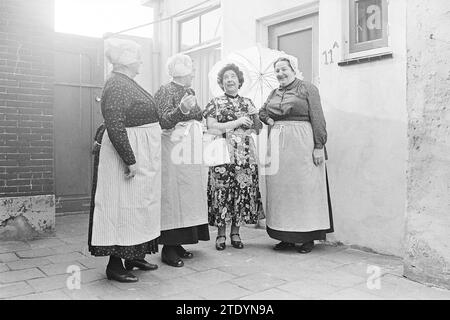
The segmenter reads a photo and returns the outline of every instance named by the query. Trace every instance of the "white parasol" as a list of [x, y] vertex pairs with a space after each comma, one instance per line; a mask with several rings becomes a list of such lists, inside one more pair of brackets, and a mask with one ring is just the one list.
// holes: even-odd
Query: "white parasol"
[[[274, 72], [273, 62], [281, 57], [286, 57], [297, 62], [297, 58], [288, 55], [284, 52], [271, 49], [261, 46], [260, 44], [243, 50], [236, 51], [231, 53], [225, 58], [216, 63], [209, 72], [209, 80], [211, 93], [216, 97], [224, 94], [217, 82], [217, 76], [220, 70], [228, 63], [235, 63], [244, 74], [244, 83], [238, 94], [242, 96], [250, 98], [258, 109], [263, 105], [271, 91], [279, 86], [279, 83]], [[295, 69], [298, 78], [302, 78], [301, 73]]]

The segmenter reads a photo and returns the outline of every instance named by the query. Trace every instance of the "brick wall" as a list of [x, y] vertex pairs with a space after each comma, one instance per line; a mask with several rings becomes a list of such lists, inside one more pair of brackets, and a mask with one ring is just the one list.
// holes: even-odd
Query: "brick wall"
[[54, 194], [53, 143], [53, 55], [52, 48], [54, 13], [54, 7], [53, 0], [0, 0], [0, 197], [7, 197], [50, 194]]

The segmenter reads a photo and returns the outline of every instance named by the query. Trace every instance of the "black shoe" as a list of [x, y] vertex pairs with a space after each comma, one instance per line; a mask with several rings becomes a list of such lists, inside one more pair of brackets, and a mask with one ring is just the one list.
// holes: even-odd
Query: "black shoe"
[[238, 234], [230, 234], [231, 242], [232, 246], [237, 249], [243, 249], [244, 246], [241, 240], [236, 241], [232, 240], [233, 235], [234, 236], [239, 236], [240, 238], [240, 235]]
[[224, 238], [226, 241], [226, 237], [224, 236], [217, 236], [216, 239], [216, 250], [221, 251], [222, 251], [226, 248], [226, 244], [225, 242], [221, 243], [220, 244], [217, 240], [221, 238]]
[[277, 251], [282, 251], [290, 249], [295, 247], [295, 245], [294, 243], [290, 243], [282, 241], [281, 242], [275, 245], [273, 249]]
[[180, 257], [181, 258], [188, 259], [192, 259], [194, 256], [191, 252], [187, 251], [180, 245], [178, 246], [177, 246], [175, 250]]
[[130, 283], [137, 282], [138, 278], [136, 276], [129, 272], [123, 271], [115, 271], [108, 268], [106, 270], [106, 275], [108, 280], [113, 280], [124, 283]]
[[162, 252], [161, 257], [163, 263], [165, 263], [170, 266], [177, 267], [182, 267], [184, 266], [184, 262], [175, 254], [170, 255], [173, 257], [169, 257], [165, 252]]
[[149, 271], [151, 270], [155, 270], [159, 267], [155, 264], [152, 264], [148, 262], [143, 259], [136, 259], [134, 260], [125, 260], [125, 264], [124, 262], [125, 268], [127, 270], [131, 270], [135, 267], [141, 270]]
[[310, 242], [303, 243], [298, 249], [298, 252], [304, 254], [310, 253], [313, 250], [314, 246], [314, 241], [310, 241]]

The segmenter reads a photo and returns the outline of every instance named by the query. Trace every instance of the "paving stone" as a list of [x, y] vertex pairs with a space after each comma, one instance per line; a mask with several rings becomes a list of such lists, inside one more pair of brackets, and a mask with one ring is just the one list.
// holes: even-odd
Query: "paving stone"
[[153, 271], [152, 270], [152, 275], [158, 279], [162, 280], [166, 280], [175, 278], [185, 276], [192, 274], [196, 272], [197, 271], [189, 267], [185, 266], [181, 268], [175, 268], [162, 263], [160, 263], [158, 269]]
[[75, 261], [85, 258], [85, 256], [80, 253], [76, 252], [71, 252], [73, 253], [70, 253], [58, 255], [49, 256], [48, 259], [54, 263], [60, 263], [64, 262]]
[[19, 258], [15, 253], [2, 253], [4, 254], [0, 254], [0, 263], [3, 263], [12, 262], [20, 259]]
[[30, 249], [30, 245], [25, 242], [19, 241], [4, 241], [0, 242], [0, 254], [14, 252], [22, 250], [26, 250]]
[[81, 271], [81, 283], [85, 284], [88, 283], [104, 279], [106, 279], [106, 274], [98, 271], [94, 269], [95, 270], [85, 270]]
[[199, 296], [193, 291], [188, 291], [182, 293], [164, 297], [160, 297], [155, 300], [158, 300], [201, 300], [207, 300], [204, 298]]
[[10, 283], [33, 279], [45, 277], [45, 276], [46, 275], [36, 268], [32, 268], [34, 269], [27, 269], [23, 270], [13, 271], [4, 272], [0, 273], [0, 283]]
[[154, 289], [150, 290], [153, 293], [163, 297], [170, 296], [182, 293], [188, 291], [192, 291], [196, 292], [200, 288], [202, 287], [202, 284], [194, 281], [191, 281], [189, 276], [187, 277], [182, 277], [174, 279], [170, 279], [160, 283]]
[[53, 291], [38, 293], [14, 298], [11, 300], [70, 300], [70, 298], [61, 290], [55, 290]]
[[203, 286], [207, 286], [215, 284], [221, 282], [229, 280], [235, 278], [235, 276], [225, 272], [215, 269], [210, 269], [212, 270], [203, 271], [191, 274], [187, 276], [186, 276], [182, 278], [187, 278], [191, 281], [201, 284]]
[[276, 288], [272, 288], [267, 290], [256, 293], [253, 293], [249, 295], [242, 297], [241, 300], [300, 300], [305, 299], [305, 298], [298, 295], [286, 292]]
[[286, 281], [267, 274], [261, 273], [252, 274], [248, 275], [235, 279], [229, 281], [244, 288], [254, 292], [263, 291], [273, 287], [279, 286], [287, 282]]
[[84, 255], [91, 255], [89, 254], [88, 254], [88, 250], [87, 245], [83, 244], [64, 244], [64, 245], [53, 247], [52, 246], [52, 250], [54, 250], [55, 254], [66, 254], [74, 252], [78, 252], [83, 254]]
[[55, 253], [52, 249], [48, 248], [39, 248], [41, 249], [36, 249], [21, 251], [16, 252], [17, 256], [21, 258], [32, 258], [45, 257], [50, 256], [55, 254]]
[[71, 290], [67, 288], [63, 290], [66, 295], [75, 300], [86, 299], [99, 299], [99, 297], [117, 294], [121, 294], [122, 290], [112, 285], [112, 281], [106, 280], [100, 280], [95, 282], [86, 284], [81, 284], [80, 289]]
[[360, 290], [353, 288], [346, 288], [346, 289], [338, 291], [332, 294], [324, 296], [323, 299], [328, 300], [382, 300], [382, 298], [376, 295]]
[[299, 281], [288, 283], [278, 287], [277, 288], [284, 291], [310, 299], [319, 299], [324, 296], [332, 294], [344, 288], [340, 287], [334, 286], [333, 285], [325, 283], [319, 281], [309, 280], [302, 280]]
[[51, 261], [45, 258], [34, 258], [32, 259], [23, 259], [16, 261], [7, 263], [8, 267], [12, 270], [20, 270], [33, 268], [51, 264]]
[[34, 289], [25, 282], [15, 282], [17, 283], [5, 284], [0, 284], [0, 299], [3, 299], [10, 298], [18, 296], [23, 296], [32, 293], [34, 293]]
[[26, 281], [34, 288], [36, 292], [43, 292], [50, 291], [58, 289], [66, 288], [67, 286], [67, 281], [70, 275], [66, 274], [67, 275], [57, 275], [44, 278], [30, 280]]
[[109, 257], [83, 257], [83, 258], [76, 260], [79, 262], [87, 268], [90, 269], [100, 269], [104, 271], [106, 268], [107, 264], [109, 260]]
[[74, 265], [79, 266], [80, 270], [84, 270], [87, 268], [80, 263], [76, 261], [72, 261], [70, 262], [64, 262], [55, 264], [51, 264], [40, 266], [39, 269], [44, 272], [47, 276], [59, 275], [63, 274], [67, 274], [67, 268], [70, 266]]
[[83, 236], [65, 237], [62, 239], [65, 243], [70, 244], [85, 244], [87, 241], [87, 237], [83, 235]]
[[235, 265], [231, 266], [224, 266], [217, 268], [219, 270], [227, 273], [232, 274], [236, 276], [243, 276], [247, 275], [252, 274], [255, 272], [255, 266], [249, 265], [244, 265], [242, 266], [238, 265]]
[[226, 300], [237, 299], [250, 294], [252, 292], [235, 284], [225, 282], [223, 283], [218, 283], [213, 286], [200, 288], [194, 291], [196, 294], [206, 299], [211, 300]]
[[29, 241], [27, 241], [31, 248], [35, 249], [44, 248], [50, 248], [63, 245], [65, 244], [63, 241], [57, 238], [43, 238], [45, 239], [40, 239]]
[[10, 270], [6, 264], [2, 263], [0, 263], [0, 273], [3, 272], [10, 271]]

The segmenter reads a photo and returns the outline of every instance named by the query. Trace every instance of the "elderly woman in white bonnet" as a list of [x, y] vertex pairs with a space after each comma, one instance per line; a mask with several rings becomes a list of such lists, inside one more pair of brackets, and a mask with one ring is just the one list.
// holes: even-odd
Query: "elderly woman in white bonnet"
[[280, 86], [271, 92], [266, 102], [260, 110], [260, 119], [271, 127], [269, 139], [271, 147], [271, 158], [279, 161], [278, 170], [266, 176], [267, 192], [266, 225], [269, 236], [280, 241], [273, 249], [278, 250], [289, 250], [299, 243], [298, 253], [310, 253], [314, 246], [314, 240], [325, 240], [327, 233], [333, 232], [333, 224], [327, 176], [325, 162], [327, 158], [325, 147], [327, 140], [326, 124], [322, 108], [318, 89], [311, 83], [301, 80], [296, 58], [287, 55], [280, 58], [274, 62], [274, 70]]
[[159, 117], [153, 97], [132, 79], [138, 74], [142, 63], [139, 45], [133, 41], [120, 39], [110, 39], [105, 42], [106, 57], [113, 66], [111, 74], [105, 84], [102, 95], [101, 108], [106, 130], [99, 142], [101, 146], [97, 166], [94, 171], [94, 181], [92, 195], [89, 237], [89, 250], [93, 256], [110, 256], [106, 271], [108, 279], [124, 282], [135, 282], [139, 279], [129, 271], [135, 268], [146, 270], [155, 270], [157, 266], [144, 260], [146, 254], [158, 252], [157, 238], [160, 234], [160, 162], [161, 130], [159, 124]]
[[202, 111], [198, 105], [194, 91], [191, 87], [194, 74], [193, 62], [189, 56], [181, 54], [177, 54], [169, 58], [167, 65], [168, 74], [172, 78], [170, 82], [162, 86], [155, 95], [160, 118], [160, 125], [163, 130], [162, 139], [162, 192], [161, 215], [161, 235], [158, 242], [164, 245], [161, 254], [163, 262], [174, 267], [180, 267], [184, 265], [183, 259], [190, 259], [194, 257], [193, 253], [186, 250], [182, 245], [193, 244], [210, 239], [207, 220], [206, 181], [206, 171], [196, 153], [201, 150], [196, 149], [202, 143]]

